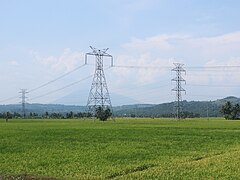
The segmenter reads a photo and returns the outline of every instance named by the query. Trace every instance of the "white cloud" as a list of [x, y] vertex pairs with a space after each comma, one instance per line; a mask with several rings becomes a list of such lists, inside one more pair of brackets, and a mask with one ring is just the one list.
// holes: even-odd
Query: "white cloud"
[[[148, 54], [153, 59], [147, 59], [150, 63], [154, 61], [153, 57], [160, 58], [168, 59], [174, 56], [177, 60], [181, 59], [189, 65], [189, 64], [194, 65], [193, 64], [202, 66], [215, 59], [212, 63], [217, 63], [221, 62], [227, 64], [224, 62], [229, 61], [231, 64], [233, 58], [240, 57], [239, 46], [240, 48], [240, 32], [236, 32], [213, 37], [194, 37], [190, 35], [173, 35], [175, 34], [167, 35], [169, 34], [158, 35], [141, 39], [137, 38], [133, 38], [130, 42], [126, 43], [122, 46], [127, 52], [131, 52], [131, 54], [138, 54], [137, 56], [141, 57], [144, 54]], [[200, 61], [194, 62], [195, 56]]]
[[158, 49], [165, 50], [169, 50], [173, 48], [174, 48], [174, 43], [173, 45], [172, 41], [177, 40], [179, 40], [187, 38], [186, 36], [172, 35], [171, 35], [164, 34], [155, 36], [151, 37], [148, 37], [144, 39], [132, 38], [131, 42], [127, 43], [123, 45], [123, 48], [128, 48], [142, 50], [146, 51], [147, 50], [153, 50]]
[[17, 61], [13, 60], [11, 62], [10, 60], [10, 65], [14, 66], [18, 66], [19, 64]]
[[239, 43], [240, 41], [240, 32], [233, 32], [235, 33], [230, 33], [218, 36], [212, 37], [195, 38], [193, 38], [193, 42], [196, 42], [200, 44], [205, 43], [203, 44], [207, 43], [207, 47], [209, 45], [216, 45], [217, 48], [220, 45], [228, 45], [232, 43]]
[[[234, 85], [239, 84], [240, 80], [239, 72], [239, 68], [230, 68], [212, 69], [208, 66], [240, 66], [240, 53], [239, 49], [240, 45], [240, 32], [231, 33], [213, 37], [196, 37], [189, 35], [179, 35], [169, 34], [157, 35], [152, 37], [142, 38], [134, 38], [122, 45], [123, 49], [122, 53], [115, 58], [115, 64], [119, 64], [125, 66], [142, 66], [165, 67], [170, 67], [165, 69], [143, 68], [126, 68], [114, 69], [114, 73], [118, 76], [117, 80], [113, 82], [119, 86], [128, 86], [132, 83], [137, 84], [147, 84], [151, 83], [156, 84], [163, 84], [162, 80], [170, 83], [171, 79], [176, 75], [170, 72], [174, 61], [185, 63], [184, 67], [199, 66], [203, 68], [199, 69], [187, 69], [187, 75], [183, 77], [187, 79], [187, 84], [218, 85], [225, 85], [223, 84]], [[206, 91], [206, 87], [204, 86], [198, 88], [199, 93], [203, 92], [216, 95], [231, 91], [231, 87], [223, 88], [216, 92]], [[160, 91], [164, 94], [170, 93], [170, 89], [162, 90]], [[142, 89], [135, 89], [136, 94]], [[235, 87], [232, 87], [232, 90], [236, 92]], [[124, 93], [128, 94], [125, 90]]]
[[84, 53], [76, 51], [72, 51], [70, 48], [66, 48], [60, 55], [56, 56], [51, 55], [49, 56], [43, 57], [39, 55], [40, 54], [36, 52], [32, 52], [32, 54], [37, 62], [41, 64], [46, 66], [50, 66], [51, 69], [56, 72], [67, 72], [75, 68], [84, 62]]
[[[164, 75], [167, 71], [167, 69], [156, 68], [158, 67], [165, 66], [171, 66], [172, 64], [172, 59], [168, 59], [154, 58], [148, 53], [144, 54], [140, 54], [140, 55], [136, 57], [127, 55], [122, 55], [118, 56], [115, 60], [117, 66], [123, 66], [122, 68], [116, 68], [115, 67], [114, 72], [120, 79], [121, 77], [121, 81], [126, 82], [126, 80], [143, 84], [155, 82], [158, 78]], [[124, 68], [124, 66], [129, 66], [133, 66], [133, 68]], [[137, 68], [139, 67], [144, 67], [142, 68]]]
[[233, 32], [235, 33], [230, 33], [218, 36], [213, 37], [209, 37], [193, 38], [187, 40], [185, 44], [192, 49], [195, 48], [199, 50], [199, 53], [202, 53], [206, 56], [204, 57], [218, 58], [222, 59], [222, 58], [227, 56], [230, 58], [235, 55], [239, 55], [238, 50], [239, 52], [240, 42], [240, 32]]

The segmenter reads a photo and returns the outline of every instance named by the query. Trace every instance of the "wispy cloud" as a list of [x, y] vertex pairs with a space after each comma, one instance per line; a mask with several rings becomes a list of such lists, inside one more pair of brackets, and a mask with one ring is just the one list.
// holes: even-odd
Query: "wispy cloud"
[[11, 62], [10, 60], [10, 65], [15, 66], [19, 66], [19, 63], [17, 61], [13, 60]]
[[167, 51], [172, 49], [176, 47], [174, 46], [180, 41], [184, 41], [190, 37], [186, 35], [173, 35], [165, 34], [161, 34], [152, 37], [148, 37], [143, 39], [136, 38], [132, 38], [131, 41], [122, 45], [123, 48], [127, 48], [136, 49], [143, 51], [149, 51], [156, 50]]
[[135, 0], [131, 1], [126, 1], [124, 2], [128, 5], [126, 6], [130, 11], [134, 12], [137, 12], [145, 10], [150, 8], [155, 5], [156, 0]]
[[[240, 32], [235, 32], [212, 37], [196, 37], [189, 35], [162, 34], [141, 39], [139, 38], [134, 38], [129, 42], [122, 45], [124, 50], [122, 54], [118, 55], [115, 62], [122, 65], [166, 67], [166, 66], [171, 67], [174, 61], [185, 63], [185, 67], [192, 66], [201, 66], [203, 69], [196, 71], [192, 70], [188, 72], [186, 77], [189, 83], [195, 83], [207, 84], [216, 83], [220, 84], [227, 81], [230, 84], [236, 84], [240, 82], [239, 74], [237, 69], [221, 69], [217, 71], [208, 69], [209, 66], [240, 66], [240, 54], [239, 50], [240, 44]], [[172, 69], [150, 69], [136, 69], [138, 70], [127, 69], [115, 70], [119, 77], [123, 77], [122, 80], [125, 84], [127, 80], [128, 83], [133, 82], [145, 83], [158, 82], [162, 79], [171, 79], [168, 72]]]
[[67, 72], [75, 68], [79, 65], [84, 62], [84, 53], [77, 51], [73, 51], [69, 48], [67, 48], [63, 50], [63, 51], [60, 55], [56, 56], [51, 55], [49, 56], [43, 57], [37, 52], [32, 52], [32, 54], [37, 62], [41, 64], [46, 66], [50, 66], [53, 71], [58, 72]]

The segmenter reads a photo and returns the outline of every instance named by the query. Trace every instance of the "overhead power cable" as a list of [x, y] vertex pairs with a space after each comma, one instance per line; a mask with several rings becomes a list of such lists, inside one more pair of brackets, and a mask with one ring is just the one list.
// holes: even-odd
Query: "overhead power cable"
[[[218, 65], [220, 66], [188, 66], [184, 67], [187, 69], [191, 69], [198, 70], [196, 69], [204, 70], [202, 69], [206, 70], [210, 70], [225, 69], [233, 69], [240, 68], [240, 66], [229, 66], [225, 65], [227, 66], [221, 65], [222, 66]], [[169, 66], [144, 66], [128, 65], [130, 66], [124, 65], [115, 65], [112, 67], [119, 68], [124, 68], [141, 69], [170, 69], [173, 67]]]
[[[35, 97], [30, 99], [29, 100], [29, 101], [41, 98], [54, 93], [65, 89], [77, 84], [94, 76], [94, 74], [92, 74], [88, 76], [79, 80], [69, 84], [60, 88], [49, 92]], [[109, 67], [104, 70], [107, 70], [112, 67]]]
[[194, 94], [188, 94], [188, 96], [197, 97], [206, 97], [210, 98], [212, 97], [221, 98], [226, 96], [224, 95], [220, 96], [222, 95], [208, 95]]
[[52, 83], [57, 81], [58, 80], [63, 78], [64, 77], [65, 77], [70, 74], [85, 66], [85, 64], [84, 64], [80, 66], [79, 66], [76, 68], [58, 77], [52, 80], [37, 87], [28, 91], [29, 93], [35, 91], [48, 85]]
[[[159, 92], [159, 88], [170, 87], [171, 85], [172, 84], [168, 84], [164, 85], [153, 87], [149, 89], [145, 89], [144, 91], [144, 89], [140, 90], [139, 87], [143, 87], [141, 86], [135, 88], [131, 87], [133, 88], [125, 88], [125, 89], [123, 88], [119, 90], [120, 89], [113, 90], [111, 91], [116, 92], [120, 94], [127, 94], [128, 96], [130, 95], [135, 97], [139, 97], [146, 94], [150, 94], [154, 92]], [[126, 91], [123, 91], [124, 90]]]
[[18, 99], [20, 97], [18, 96], [13, 96], [15, 97], [11, 97], [6, 99], [1, 100], [0, 103], [6, 102], [11, 100]]
[[[50, 84], [57, 81], [58, 80], [63, 78], [72, 73], [85, 66], [87, 64], [82, 64], [84, 65], [79, 66], [72, 70], [52, 80], [37, 87], [28, 91], [29, 92], [33, 92]], [[19, 98], [19, 96], [15, 96], [5, 99], [1, 100], [0, 103], [5, 102]]]
[[197, 86], [210, 87], [240, 87], [240, 85], [216, 85], [212, 84], [214, 85], [208, 84], [210, 85], [204, 84], [185, 84], [188, 86]]
[[90, 75], [84, 78], [74, 82], [58, 89], [54, 90], [44, 94], [37, 96], [33, 98], [29, 99], [29, 101], [36, 99], [38, 99], [45, 96], [49, 95], [62, 90], [72, 86], [81, 82], [92, 77], [93, 75], [94, 74]]
[[236, 65], [236, 66], [231, 65], [233, 66], [227, 65], [216, 65], [214, 66], [186, 66], [186, 68], [195, 69], [223, 69], [236, 68], [240, 68], [240, 66]]
[[171, 69], [170, 65], [169, 67], [159, 66], [138, 66], [130, 65], [132, 66], [120, 65], [114, 65], [113, 68], [115, 67], [118, 68], [125, 68], [140, 69]]

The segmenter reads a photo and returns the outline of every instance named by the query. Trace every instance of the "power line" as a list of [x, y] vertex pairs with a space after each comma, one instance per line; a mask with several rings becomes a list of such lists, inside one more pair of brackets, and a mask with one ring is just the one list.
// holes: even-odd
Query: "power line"
[[14, 96], [9, 98], [8, 98], [0, 101], [0, 103], [5, 102], [19, 98], [19, 96]]
[[58, 80], [63, 78], [64, 77], [65, 77], [70, 74], [85, 66], [87, 64], [82, 64], [84, 65], [79, 66], [76, 68], [58, 77], [52, 80], [37, 87], [33, 89], [29, 90], [29, 92], [32, 92], [44, 87], [52, 83], [57, 81]]
[[187, 84], [187, 86], [196, 86], [209, 87], [240, 87], [240, 85], [214, 85], [208, 84], [210, 85], [204, 84]]
[[[30, 99], [29, 100], [29, 101], [41, 98], [41, 97], [45, 97], [46, 96], [54, 93], [65, 89], [69, 87], [73, 86], [79, 83], [92, 77], [93, 77], [94, 74], [92, 74], [88, 76], [79, 80], [69, 84], [60, 88], [49, 92], [35, 97]], [[104, 70], [107, 70], [112, 67], [109, 67]]]
[[[81, 68], [85, 66], [86, 66], [86, 64], [82, 64], [84, 65], [79, 66], [72, 70], [52, 80], [39, 86], [28, 91], [28, 93], [36, 91], [39, 89], [44, 87], [61, 79], [76, 71]], [[19, 98], [19, 96], [15, 96], [5, 99], [1, 100], [0, 103], [6, 102], [12, 100]]]
[[236, 65], [235, 66], [233, 65], [217, 65], [213, 66], [186, 66], [186, 69], [223, 69], [236, 68], [240, 68], [240, 66]]
[[115, 65], [112, 67], [120, 68], [124, 68], [139, 69], [169, 69], [172, 67], [168, 67], [154, 66], [138, 66], [130, 65], [132, 66], [119, 65]]
[[156, 87], [162, 87], [162, 86], [164, 87], [168, 85], [170, 83], [167, 81], [163, 81], [158, 83], [165, 83], [163, 84], [158, 84], [158, 86], [154, 86], [157, 84], [155, 83], [146, 83], [148, 84], [135, 83], [134, 85], [132, 82], [130, 87], [123, 87], [122, 86], [120, 87], [115, 88], [119, 91], [119, 90], [123, 90], [127, 89], [128, 90], [132, 90], [130, 89], [136, 90], [136, 88], [139, 89], [139, 88], [143, 88], [149, 86], [151, 86], [155, 88]]
[[[194, 71], [197, 73], [200, 73], [196, 71], [200, 71], [204, 73], [207, 71], [219, 73], [229, 73], [225, 71], [231, 71], [231, 73], [235, 73], [240, 72], [239, 70], [240, 66], [229, 66], [220, 65], [216, 66], [187, 66], [186, 69]], [[123, 65], [115, 65], [112, 67], [117, 68], [121, 68], [140, 69], [169, 69], [172, 67], [166, 66], [141, 66], [129, 65], [131, 66]], [[33, 89], [29, 90], [29, 92], [33, 92], [50, 84], [55, 82], [60, 79], [72, 73], [85, 66], [85, 64], [84, 64], [58, 77]], [[190, 84], [189, 86], [194, 86], [219, 87], [240, 87], [237, 85], [204, 85], [198, 84], [200, 85], [192, 84], [192, 85]], [[19, 96], [14, 96], [9, 98], [1, 100], [0, 103], [5, 102], [19, 98], [17, 97]], [[74, 82], [73, 84], [75, 84]]]
[[72, 83], [60, 88], [49, 92], [35, 97], [28, 100], [30, 101], [35, 99], [39, 99], [40, 98], [54, 93], [65, 89], [81, 82], [92, 77], [93, 75], [94, 74], [90, 75], [84, 78]]
[[195, 94], [188, 94], [188, 96], [197, 97], [210, 97], [208, 98], [215, 97], [220, 98], [226, 96], [224, 95], [209, 95]]
[[139, 97], [143, 95], [148, 94], [155, 92], [159, 92], [159, 88], [171, 87], [170, 86], [172, 85], [168, 84], [163, 85], [159, 86], [158, 86], [150, 88], [151, 89], [141, 90], [141, 92], [136, 92], [139, 91], [139, 87], [143, 87], [142, 86], [138, 86], [134, 88], [135, 87], [129, 88], [125, 88], [126, 90], [130, 90], [128, 91], [117, 91], [119, 90], [118, 88], [116, 92], [116, 90], [111, 90], [120, 94], [122, 94], [122, 93], [135, 97]]
[[[235, 68], [236, 69], [240, 68], [240, 66], [228, 66], [220, 65], [222, 66], [218, 65], [220, 66], [186, 66], [185, 69], [201, 70], [205, 69], [203, 70], [209, 70], [226, 69], [231, 69]], [[144, 66], [128, 65], [130, 66], [124, 65], [115, 65], [112, 67], [119, 68], [123, 68], [140, 69], [170, 69], [173, 67], [169, 66]]]

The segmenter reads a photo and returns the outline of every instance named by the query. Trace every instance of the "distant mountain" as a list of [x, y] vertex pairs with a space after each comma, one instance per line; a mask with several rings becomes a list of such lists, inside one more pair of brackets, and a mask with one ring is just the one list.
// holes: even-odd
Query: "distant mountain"
[[[88, 97], [88, 91], [75, 91], [75, 92], [68, 94], [68, 95], [56, 100], [57, 101], [51, 102], [54, 104], [58, 104], [73, 105], [71, 104], [78, 105], [86, 105]], [[113, 106], [121, 106], [127, 104], [139, 104], [140, 102], [134, 99], [124, 96], [115, 93], [111, 93], [110, 96], [111, 100], [113, 104]]]
[[[28, 113], [32, 112], [40, 114], [44, 114], [46, 112], [52, 113], [54, 112], [59, 113], [57, 112], [66, 113], [71, 111], [76, 112], [84, 112], [86, 108], [85, 106], [66, 105], [57, 104], [26, 104], [26, 112]], [[21, 105], [19, 104], [15, 104], [11, 105], [0, 105], [0, 113], [9, 111], [10, 112], [16, 112], [21, 113], [22, 109]]]
[[[150, 116], [161, 117], [165, 115], [173, 113], [174, 102], [169, 103], [165, 103], [156, 105], [154, 104], [139, 104], [127, 105], [117, 106], [113, 107], [113, 111], [115, 115], [120, 116], [129, 116], [133, 115], [140, 116]], [[219, 99], [214, 101], [192, 101], [188, 102], [183, 100], [183, 111], [189, 112], [191, 113], [198, 114], [202, 117], [206, 117], [207, 115], [210, 117], [216, 117], [221, 116], [220, 112], [219, 112], [222, 105], [229, 101], [233, 103], [240, 103], [240, 98], [230, 96], [223, 99]], [[27, 113], [34, 112], [34, 113], [43, 114], [46, 112], [53, 113], [53, 112], [60, 113], [66, 113], [72, 111], [75, 113], [78, 112], [84, 112], [87, 108], [84, 106], [71, 105], [51, 104], [26, 104], [26, 109]], [[16, 112], [21, 113], [21, 104], [14, 104], [12, 105], [0, 105], [0, 113], [9, 111], [10, 112]]]
[[228, 97], [214, 101], [213, 102], [220, 105], [224, 104], [228, 101], [233, 102], [231, 103], [238, 104], [236, 103], [240, 104], [240, 98], [234, 97], [235, 96], [230, 96]]
[[[198, 114], [202, 117], [208, 117], [206, 116], [212, 117], [216, 117], [221, 116], [220, 109], [222, 105], [229, 101], [236, 104], [236, 103], [240, 103], [240, 98], [234, 97], [230, 96], [232, 97], [227, 97], [223, 99], [212, 101], [194, 101], [186, 102], [188, 101], [183, 101], [183, 111], [192, 113], [197, 114]], [[124, 109], [118, 109], [118, 110], [114, 112], [117, 116], [129, 116], [133, 115], [140, 116], [155, 116], [160, 117], [166, 115], [168, 115], [174, 112], [174, 102], [170, 102], [172, 103], [165, 103], [157, 105], [151, 105], [144, 107], [128, 106], [128, 108]]]

